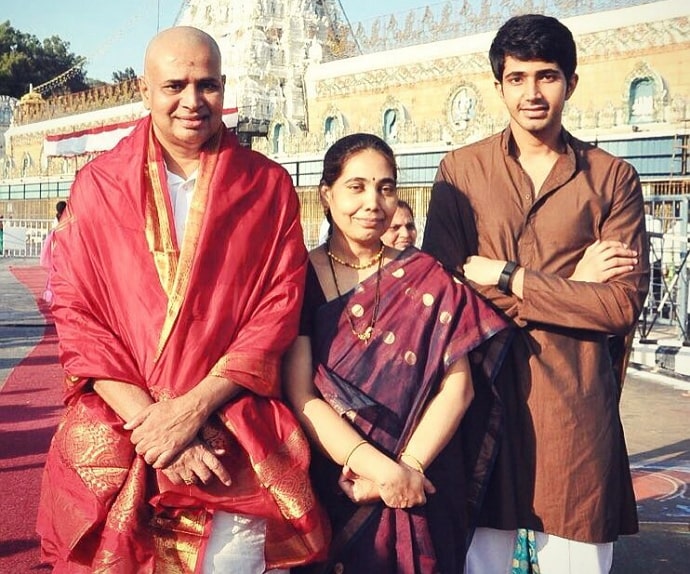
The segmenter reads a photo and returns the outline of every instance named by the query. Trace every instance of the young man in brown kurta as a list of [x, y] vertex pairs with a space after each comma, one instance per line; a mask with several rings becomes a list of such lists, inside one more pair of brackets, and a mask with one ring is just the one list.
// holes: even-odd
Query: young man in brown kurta
[[[499, 387], [503, 424], [496, 461], [468, 558], [466, 574], [510, 572], [518, 528], [535, 531], [535, 548], [544, 574], [609, 572], [612, 559], [612, 543], [618, 535], [637, 532], [635, 503], [618, 406], [620, 388], [616, 366], [611, 353], [612, 344], [629, 335], [634, 328], [648, 288], [648, 264], [642, 194], [638, 176], [632, 167], [602, 150], [573, 138], [561, 125], [563, 107], [577, 85], [575, 45], [570, 31], [555, 19], [539, 15], [511, 17], [498, 32], [489, 51], [497, 90], [510, 115], [510, 124], [503, 132], [450, 153], [441, 161], [429, 208], [423, 247], [447, 265], [457, 269], [516, 324], [516, 333]], [[485, 424], [469, 417], [466, 424]]]

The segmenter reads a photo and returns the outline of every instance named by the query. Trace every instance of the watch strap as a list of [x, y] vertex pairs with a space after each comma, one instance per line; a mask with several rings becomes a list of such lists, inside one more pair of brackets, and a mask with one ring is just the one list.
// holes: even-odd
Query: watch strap
[[510, 283], [512, 277], [514, 273], [518, 267], [517, 263], [513, 261], [507, 261], [500, 275], [498, 280], [497, 287], [500, 291], [506, 294], [511, 294]]

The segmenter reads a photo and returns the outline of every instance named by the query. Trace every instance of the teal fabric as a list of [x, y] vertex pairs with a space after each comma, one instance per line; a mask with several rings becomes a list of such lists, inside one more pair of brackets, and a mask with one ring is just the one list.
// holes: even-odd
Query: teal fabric
[[540, 569], [538, 563], [536, 541], [534, 530], [524, 529], [518, 529], [517, 534], [512, 566], [511, 574], [540, 574]]

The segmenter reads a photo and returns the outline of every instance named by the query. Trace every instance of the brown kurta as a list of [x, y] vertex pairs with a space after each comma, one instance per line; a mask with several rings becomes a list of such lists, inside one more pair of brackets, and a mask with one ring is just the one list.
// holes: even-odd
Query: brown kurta
[[[520, 326], [500, 382], [505, 419], [504, 432], [480, 525], [508, 529], [524, 527], [584, 542], [607, 542], [637, 530], [636, 509], [618, 407], [619, 389], [610, 349], [614, 338], [628, 335], [635, 325], [648, 288], [648, 261], [644, 227], [643, 200], [638, 175], [630, 165], [563, 132], [568, 151], [561, 155], [537, 195], [512, 151], [510, 130], [447, 154], [440, 165], [429, 208], [423, 248], [454, 268], [474, 253], [498, 260], [515, 260], [526, 269], [523, 300], [503, 294], [493, 287], [479, 289]], [[619, 240], [639, 252], [639, 262], [635, 269], [604, 284], [568, 281], [586, 248], [597, 240]], [[469, 419], [466, 424], [483, 424]]]

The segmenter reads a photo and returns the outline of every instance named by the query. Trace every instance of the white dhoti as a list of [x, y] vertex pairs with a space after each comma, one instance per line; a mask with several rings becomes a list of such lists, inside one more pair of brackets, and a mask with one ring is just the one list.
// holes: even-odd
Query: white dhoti
[[218, 511], [213, 516], [210, 535], [204, 557], [202, 574], [264, 574], [287, 574], [289, 570], [277, 569], [265, 571], [265, 543], [266, 519]]
[[[535, 531], [538, 562], [541, 574], [609, 574], [612, 565], [613, 555], [613, 543], [587, 543], [574, 541]], [[466, 558], [465, 574], [510, 574], [516, 542], [517, 531], [506, 531], [488, 528], [478, 528], [475, 532]]]

